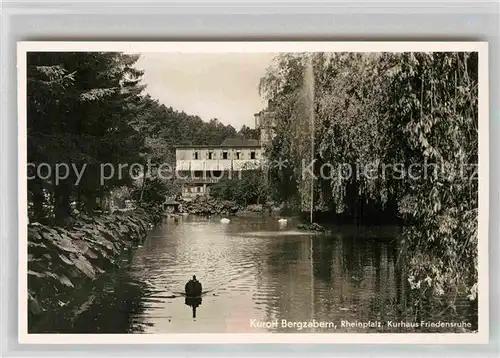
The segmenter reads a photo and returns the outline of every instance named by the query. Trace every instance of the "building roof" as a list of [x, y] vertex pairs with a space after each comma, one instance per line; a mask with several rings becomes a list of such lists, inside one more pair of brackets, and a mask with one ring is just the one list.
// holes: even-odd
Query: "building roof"
[[221, 146], [242, 147], [248, 147], [259, 146], [259, 141], [257, 140], [251, 139], [247, 139], [243, 137], [235, 137], [231, 138], [228, 138], [221, 143]]
[[232, 138], [228, 138], [224, 140], [221, 144], [217, 145], [194, 145], [196, 144], [188, 145], [177, 145], [176, 148], [219, 148], [242, 147], [261, 147], [260, 141], [253, 139], [247, 139], [243, 137], [234, 137]]

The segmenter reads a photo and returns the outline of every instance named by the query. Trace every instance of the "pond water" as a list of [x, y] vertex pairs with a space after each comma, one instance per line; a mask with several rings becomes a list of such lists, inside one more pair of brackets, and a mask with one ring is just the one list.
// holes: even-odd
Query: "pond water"
[[[143, 244], [131, 254], [126, 263], [106, 280], [104, 288], [92, 294], [87, 302], [80, 307], [77, 318], [54, 329], [60, 332], [85, 333], [179, 333], [202, 332], [206, 333], [281, 332], [365, 332], [388, 331], [388, 327], [363, 327], [361, 323], [401, 320], [400, 309], [404, 293], [401, 275], [396, 268], [398, 229], [393, 227], [353, 227], [345, 226], [333, 228], [333, 234], [328, 236], [311, 235], [295, 230], [297, 222], [289, 218], [286, 225], [280, 225], [276, 217], [260, 217], [231, 218], [230, 224], [222, 224], [219, 218], [204, 219], [186, 216], [178, 220], [166, 219], [164, 225], [153, 230]], [[195, 274], [203, 286], [204, 294], [199, 302], [187, 302], [183, 296], [184, 284]], [[463, 311], [458, 317], [467, 321], [473, 316], [465, 301]], [[324, 322], [318, 327], [298, 327], [299, 323], [313, 321]], [[391, 331], [415, 332], [414, 328], [398, 328]]]

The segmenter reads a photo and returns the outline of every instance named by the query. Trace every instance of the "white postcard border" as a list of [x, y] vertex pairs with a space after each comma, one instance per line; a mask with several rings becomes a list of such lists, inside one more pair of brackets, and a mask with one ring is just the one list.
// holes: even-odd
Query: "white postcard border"
[[[236, 41], [214, 42], [170, 42], [38, 41], [18, 42], [17, 53], [18, 97], [18, 208], [19, 219], [18, 274], [18, 339], [21, 344], [222, 344], [249, 343], [280, 343], [309, 344], [313, 343], [376, 344], [487, 344], [489, 340], [489, 290], [488, 237], [489, 215], [489, 123], [488, 48], [487, 42], [475, 41], [461, 42], [419, 41], [321, 42], [281, 42], [277, 41], [259, 42], [240, 42]], [[232, 333], [207, 334], [203, 333], [187, 334], [27, 334], [27, 183], [27, 137], [26, 118], [27, 114], [26, 67], [26, 53], [31, 51], [46, 52], [65, 51], [112, 51], [133, 53], [150, 52], [218, 53], [273, 52], [431, 52], [477, 51], [479, 55], [479, 161], [478, 274], [478, 333], [318, 333], [289, 333], [285, 334], [267, 333], [236, 334]]]

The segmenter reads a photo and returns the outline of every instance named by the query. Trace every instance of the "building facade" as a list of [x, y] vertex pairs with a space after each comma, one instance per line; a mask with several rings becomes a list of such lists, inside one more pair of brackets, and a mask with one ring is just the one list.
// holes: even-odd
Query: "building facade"
[[274, 137], [275, 129], [275, 124], [273, 112], [273, 105], [271, 101], [269, 101], [267, 108], [259, 112], [254, 114], [255, 124], [255, 128], [260, 129], [260, 143], [264, 150], [272, 141]]
[[182, 197], [193, 197], [207, 195], [210, 193], [210, 187], [223, 178], [232, 177], [237, 177], [241, 171], [260, 168], [263, 152], [260, 141], [238, 138], [227, 139], [219, 145], [212, 146], [202, 145], [189, 145], [176, 147], [176, 170], [177, 178], [182, 182]]

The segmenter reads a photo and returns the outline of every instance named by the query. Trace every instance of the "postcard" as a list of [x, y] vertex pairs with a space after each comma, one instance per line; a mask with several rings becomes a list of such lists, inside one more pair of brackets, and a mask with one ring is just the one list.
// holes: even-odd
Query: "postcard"
[[190, 343], [488, 343], [488, 46], [483, 42], [41, 42], [18, 42], [19, 128], [19, 335], [20, 343]]

